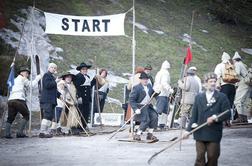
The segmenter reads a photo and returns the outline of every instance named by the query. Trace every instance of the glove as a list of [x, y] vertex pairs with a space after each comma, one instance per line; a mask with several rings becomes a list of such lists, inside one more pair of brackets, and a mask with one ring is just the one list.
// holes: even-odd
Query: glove
[[134, 112], [137, 114], [141, 114], [141, 110], [139, 109], [138, 109]]
[[79, 104], [82, 104], [82, 98], [80, 96], [77, 100], [78, 105]]
[[218, 121], [217, 116], [218, 115], [213, 114], [215, 115], [212, 115], [213, 120], [216, 122]]
[[183, 84], [182, 80], [178, 80], [178, 84]]
[[60, 100], [64, 100], [63, 97], [63, 95], [60, 95], [59, 98]]
[[170, 94], [173, 94], [174, 92], [174, 91], [171, 87], [169, 90]]
[[183, 138], [184, 139], [188, 139], [190, 135], [189, 136], [190, 132], [186, 131], [183, 133], [182, 139]]
[[192, 129], [193, 127], [193, 129], [198, 127], [198, 124], [197, 123], [193, 123], [191, 126]]
[[161, 94], [161, 88], [157, 86], [156, 85], [153, 89], [155, 93], [159, 94], [160, 92]]

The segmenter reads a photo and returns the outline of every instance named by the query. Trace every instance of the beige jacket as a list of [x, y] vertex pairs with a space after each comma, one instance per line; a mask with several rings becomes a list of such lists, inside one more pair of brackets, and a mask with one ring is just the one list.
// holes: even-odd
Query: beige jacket
[[199, 93], [200, 89], [199, 84], [197, 80], [194, 76], [188, 76], [184, 78], [183, 81], [179, 81], [178, 84], [179, 88], [183, 89], [182, 90], [182, 95], [181, 104], [194, 104], [195, 96]]

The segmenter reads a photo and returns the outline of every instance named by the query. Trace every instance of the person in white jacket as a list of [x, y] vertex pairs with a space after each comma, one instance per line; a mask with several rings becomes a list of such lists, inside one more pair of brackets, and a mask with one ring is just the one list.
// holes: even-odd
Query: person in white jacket
[[[221, 90], [219, 91], [223, 93], [228, 97], [231, 109], [233, 108], [235, 95], [236, 93], [235, 83], [232, 83], [224, 81], [223, 77], [225, 73], [226, 68], [226, 64], [227, 65], [231, 64], [230, 59], [231, 59], [230, 55], [225, 52], [223, 52], [222, 57], [222, 62], [218, 64], [215, 68], [214, 72], [217, 76], [218, 80], [217, 81], [217, 88]], [[226, 121], [225, 124], [226, 126], [230, 126], [230, 125], [229, 121]]]
[[159, 124], [160, 129], [164, 129], [166, 125], [168, 116], [167, 115], [168, 113], [169, 97], [170, 94], [173, 93], [173, 90], [170, 85], [170, 75], [168, 70], [170, 69], [170, 64], [167, 60], [163, 62], [160, 70], [156, 75], [155, 77], [154, 88], [155, 91], [160, 91], [160, 93], [157, 97], [157, 102], [156, 107], [157, 111], [160, 115]]
[[36, 76], [35, 81], [34, 79], [31, 83], [28, 79], [30, 74], [30, 70], [26, 68], [21, 68], [18, 73], [18, 75], [14, 80], [14, 84], [10, 93], [8, 100], [8, 115], [6, 124], [5, 129], [5, 138], [10, 139], [12, 138], [11, 133], [11, 125], [13, 121], [14, 121], [17, 114], [19, 113], [22, 115], [22, 119], [16, 135], [17, 138], [21, 138], [28, 137], [24, 134], [24, 130], [26, 125], [29, 120], [29, 111], [26, 102], [27, 93], [30, 86], [32, 83], [32, 87], [34, 87], [42, 77], [41, 75]]
[[[245, 83], [245, 78], [248, 74], [247, 66], [242, 62], [242, 59], [238, 52], [235, 52], [235, 53], [232, 59], [234, 63], [236, 72], [238, 75], [240, 79], [240, 80], [237, 84], [238, 88], [236, 89], [236, 93], [234, 103], [238, 113], [238, 119], [235, 121], [232, 122], [247, 122], [247, 116], [249, 116], [249, 110], [246, 110], [245, 108], [245, 104], [248, 99], [249, 99], [249, 95], [250, 89], [249, 85]], [[246, 118], [243, 118], [244, 117]]]

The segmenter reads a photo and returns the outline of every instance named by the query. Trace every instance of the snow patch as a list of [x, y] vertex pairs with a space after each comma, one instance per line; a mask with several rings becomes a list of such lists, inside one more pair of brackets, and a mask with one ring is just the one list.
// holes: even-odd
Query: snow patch
[[160, 35], [164, 35], [165, 33], [165, 32], [158, 30], [151, 30], [154, 32]]
[[148, 34], [148, 32], [149, 28], [148, 28], [144, 25], [136, 22], [135, 25], [135, 26], [141, 30], [145, 33]]
[[245, 53], [252, 55], [252, 48], [241, 48], [241, 52], [242, 51]]
[[201, 45], [196, 43], [197, 42], [193, 41], [190, 35], [186, 33], [185, 32], [181, 38], [182, 38], [182, 41], [189, 43], [191, 42], [191, 44], [196, 46], [203, 50], [203, 51], [207, 52], [208, 50]]
[[210, 33], [206, 30], [202, 29], [201, 32], [206, 33]]

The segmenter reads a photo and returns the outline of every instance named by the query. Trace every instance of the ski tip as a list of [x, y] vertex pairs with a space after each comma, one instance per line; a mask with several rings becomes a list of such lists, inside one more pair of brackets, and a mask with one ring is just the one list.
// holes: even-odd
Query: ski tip
[[178, 137], [175, 137], [170, 140], [170, 141], [174, 141], [178, 139]]
[[153, 157], [152, 159], [152, 157], [147, 161], [148, 165], [151, 165]]

